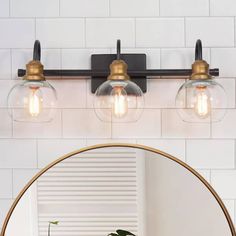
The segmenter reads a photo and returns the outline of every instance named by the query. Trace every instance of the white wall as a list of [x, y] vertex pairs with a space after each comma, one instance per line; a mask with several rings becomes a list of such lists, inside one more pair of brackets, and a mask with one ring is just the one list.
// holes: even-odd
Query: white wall
[[[0, 121], [0, 221], [2, 221], [9, 206], [27, 180], [40, 168], [60, 155], [75, 149], [88, 145], [113, 141], [140, 143], [159, 148], [182, 159], [200, 171], [211, 183], [216, 189], [224, 200], [233, 218], [235, 217], [236, 194], [236, 160], [235, 155], [236, 121], [235, 95], [236, 61], [235, 21], [236, 11], [236, 0], [200, 0], [196, 1], [192, 0], [50, 0], [0, 0]], [[183, 80], [174, 80], [148, 81], [148, 92], [146, 96], [146, 109], [140, 121], [130, 125], [128, 130], [126, 124], [112, 124], [101, 123], [96, 117], [92, 108], [92, 98], [89, 81], [53, 81], [52, 83], [58, 91], [60, 108], [54, 121], [50, 124], [36, 125], [12, 122], [7, 114], [5, 102], [7, 94], [10, 88], [16, 81], [16, 72], [18, 68], [23, 68], [31, 57], [33, 43], [36, 38], [41, 40], [43, 62], [46, 68], [90, 68], [90, 53], [106, 53], [113, 52], [117, 37], [122, 40], [123, 52], [147, 52], [148, 68], [190, 68], [193, 59], [195, 39], [201, 38], [204, 46], [204, 55], [212, 67], [219, 67], [221, 76], [218, 80], [226, 87], [230, 107], [224, 120], [216, 124], [188, 124], [181, 121], [174, 110], [174, 97]]]
[[6, 230], [6, 235], [33, 235], [38, 236], [38, 218], [37, 199], [37, 190], [35, 185], [33, 185], [24, 195], [21, 199], [20, 203], [18, 204], [13, 213], [10, 219], [8, 226]]
[[212, 195], [210, 191], [206, 188], [199, 179], [183, 167], [172, 161], [162, 156], [147, 152], [145, 160], [146, 184], [146, 235], [152, 235], [152, 234], [164, 236], [176, 235], [187, 236], [199, 236], [216, 235], [220, 236], [225, 235], [231, 235], [230, 228], [221, 207], [217, 203], [216, 199]]

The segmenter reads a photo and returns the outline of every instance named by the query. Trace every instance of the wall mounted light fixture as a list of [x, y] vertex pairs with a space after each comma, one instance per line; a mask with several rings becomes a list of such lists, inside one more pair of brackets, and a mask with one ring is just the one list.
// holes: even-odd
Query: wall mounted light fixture
[[143, 93], [139, 86], [130, 80], [130, 78], [127, 72], [127, 65], [124, 60], [121, 60], [120, 49], [120, 39], [117, 42], [117, 58], [111, 63], [110, 68], [110, 74], [107, 78], [107, 81], [101, 84], [97, 89], [95, 93], [94, 102], [94, 108], [97, 115], [102, 121], [109, 122], [132, 122], [137, 121], [140, 117], [142, 113], [144, 106], [144, 100]]
[[216, 122], [222, 120], [226, 112], [227, 104], [227, 99], [226, 94], [224, 88], [220, 84], [213, 80], [213, 77], [209, 73], [209, 64], [202, 59], [202, 44], [199, 39], [196, 44], [195, 53], [195, 61], [192, 66], [192, 73], [189, 80], [182, 85], [179, 90], [176, 97], [176, 107], [179, 114], [182, 119], [187, 122]]
[[191, 69], [146, 69], [146, 54], [120, 54], [120, 40], [117, 40], [117, 54], [96, 54], [91, 56], [91, 70], [44, 70], [40, 62], [40, 45], [39, 41], [35, 41], [34, 54], [34, 60], [28, 64], [26, 70], [18, 69], [18, 76], [23, 77], [24, 81], [14, 87], [9, 93], [8, 102], [9, 109], [14, 120], [21, 121], [48, 121], [52, 119], [53, 112], [56, 106], [56, 94], [55, 90], [49, 83], [45, 81], [45, 76], [49, 79], [91, 79], [91, 92], [95, 93], [94, 104], [94, 108], [97, 115], [101, 120], [111, 122], [132, 122], [137, 120], [140, 116], [144, 107], [144, 100], [143, 95], [147, 90], [147, 78], [158, 79], [164, 78], [167, 79], [175, 79], [176, 77], [186, 79], [191, 78], [180, 88], [176, 98], [176, 107], [181, 117], [185, 121], [193, 122], [206, 121], [219, 121], [225, 113], [227, 101], [223, 87], [216, 82], [212, 80], [212, 76], [219, 76], [219, 69], [209, 69], [209, 65], [202, 59], [202, 47], [200, 39], [196, 42], [195, 61]]
[[40, 41], [36, 40], [34, 46], [33, 60], [29, 62], [26, 66], [26, 72], [24, 76], [22, 81], [14, 86], [9, 92], [7, 101], [8, 103], [8, 109], [9, 113], [14, 121], [27, 122], [49, 122], [54, 118], [55, 111], [57, 104], [57, 95], [55, 89], [46, 80], [43, 74], [43, 66], [40, 61], [41, 53]]

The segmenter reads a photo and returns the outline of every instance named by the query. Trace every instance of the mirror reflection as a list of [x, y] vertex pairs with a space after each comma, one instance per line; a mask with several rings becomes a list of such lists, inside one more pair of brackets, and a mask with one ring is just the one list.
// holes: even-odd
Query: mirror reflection
[[221, 208], [211, 193], [195, 175], [176, 162], [159, 154], [134, 148], [120, 147], [108, 147], [94, 150], [75, 155], [57, 164], [41, 176], [25, 193], [13, 212], [6, 230], [6, 236], [18, 235], [23, 236], [44, 236], [48, 235], [57, 236], [106, 236], [111, 233], [115, 233], [117, 229], [128, 231], [136, 235], [144, 236], [148, 235], [167, 236], [207, 236], [211, 235], [218, 236], [228, 236], [232, 235], [227, 221]]

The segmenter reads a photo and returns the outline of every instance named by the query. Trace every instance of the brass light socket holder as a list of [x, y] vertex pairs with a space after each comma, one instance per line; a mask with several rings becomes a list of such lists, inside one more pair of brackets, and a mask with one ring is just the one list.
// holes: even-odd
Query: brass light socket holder
[[45, 81], [45, 76], [44, 78], [43, 72], [44, 68], [40, 61], [36, 60], [33, 60], [29, 62], [26, 66], [26, 74], [23, 78], [24, 80], [35, 81]]
[[192, 65], [192, 74], [190, 78], [192, 80], [201, 80], [201, 79], [203, 80], [212, 79], [212, 77], [209, 73], [209, 65], [206, 61], [202, 60], [196, 60]]
[[107, 79], [110, 80], [129, 80], [130, 78], [127, 73], [127, 69], [128, 67], [126, 63], [122, 60], [114, 60], [110, 66], [110, 74]]

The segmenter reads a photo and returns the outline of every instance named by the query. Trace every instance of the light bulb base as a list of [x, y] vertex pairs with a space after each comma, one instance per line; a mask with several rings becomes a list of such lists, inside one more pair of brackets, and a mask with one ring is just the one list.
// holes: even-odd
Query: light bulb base
[[111, 63], [110, 68], [110, 74], [107, 79], [110, 80], [129, 80], [130, 78], [127, 73], [127, 69], [128, 67], [126, 63], [124, 62], [126, 61], [120, 60], [115, 60]]
[[196, 60], [192, 65], [192, 74], [190, 78], [190, 80], [205, 80], [212, 79], [212, 77], [209, 73], [209, 65], [206, 61], [202, 60]]
[[30, 61], [26, 66], [26, 74], [23, 78], [23, 80], [34, 81], [45, 81], [45, 76], [44, 78], [43, 72], [44, 68], [40, 61], [34, 60]]

